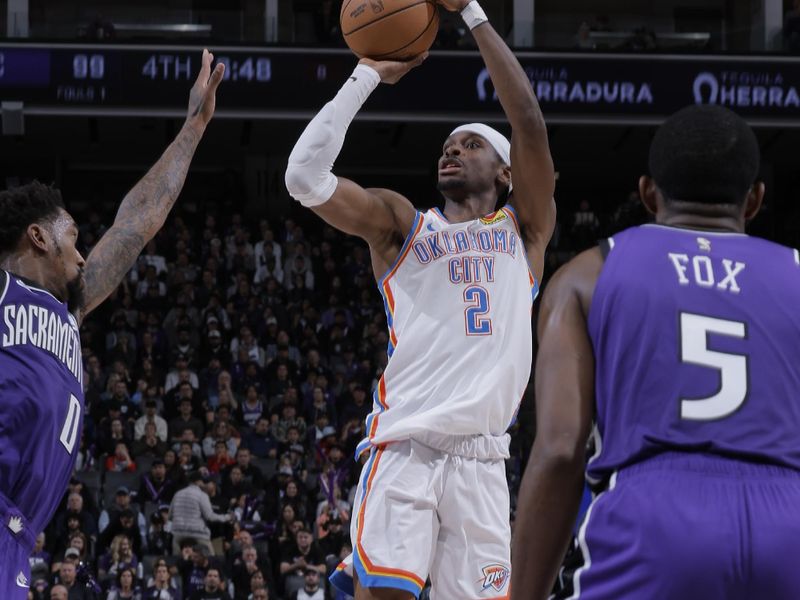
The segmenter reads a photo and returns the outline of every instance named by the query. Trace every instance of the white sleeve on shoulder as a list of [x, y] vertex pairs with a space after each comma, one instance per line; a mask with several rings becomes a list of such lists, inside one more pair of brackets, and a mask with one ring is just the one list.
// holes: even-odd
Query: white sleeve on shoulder
[[371, 93], [380, 82], [380, 75], [368, 65], [359, 64], [334, 98], [326, 104], [308, 125], [298, 140], [289, 157], [285, 180], [287, 189], [292, 197], [305, 206], [311, 207], [320, 205], [328, 201], [335, 191], [338, 181], [331, 171], [335, 160], [342, 148], [346, 132], [352, 120]]

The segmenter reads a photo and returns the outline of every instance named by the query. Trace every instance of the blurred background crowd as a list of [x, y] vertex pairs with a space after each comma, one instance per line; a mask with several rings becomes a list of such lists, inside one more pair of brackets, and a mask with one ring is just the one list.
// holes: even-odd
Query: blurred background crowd
[[[326, 577], [351, 550], [349, 531], [354, 490], [360, 469], [353, 452], [364, 435], [364, 419], [372, 409], [372, 395], [387, 361], [387, 319], [375, 283], [367, 247], [361, 241], [338, 233], [308, 213], [282, 222], [249, 221], [210, 203], [193, 215], [179, 207], [113, 296], [82, 325], [87, 410], [77, 468], [58, 513], [40, 539], [31, 561], [34, 597], [103, 598], [214, 599], [346, 598], [326, 586]], [[645, 219], [634, 194], [609, 214], [597, 215], [587, 201], [562, 216], [548, 261], [548, 272], [601, 235]], [[532, 438], [532, 405], [528, 397], [511, 432], [514, 439], [508, 473], [513, 497]], [[110, 215], [80, 214], [82, 250], [87, 253], [101, 236]], [[90, 576], [98, 582], [94, 590], [82, 584]]]

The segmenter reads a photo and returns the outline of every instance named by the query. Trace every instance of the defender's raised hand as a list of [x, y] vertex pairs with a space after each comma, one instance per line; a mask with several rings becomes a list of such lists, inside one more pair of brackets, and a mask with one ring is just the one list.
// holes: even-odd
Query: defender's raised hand
[[204, 48], [200, 71], [196, 80], [190, 91], [189, 103], [187, 117], [187, 123], [203, 131], [211, 119], [215, 109], [215, 96], [217, 88], [222, 80], [225, 66], [221, 63], [216, 65], [212, 73], [211, 66], [214, 55]]
[[362, 58], [358, 63], [369, 66], [379, 74], [382, 83], [391, 84], [395, 84], [406, 74], [411, 70], [423, 63], [429, 54], [425, 52], [407, 61], [377, 61], [367, 58]]

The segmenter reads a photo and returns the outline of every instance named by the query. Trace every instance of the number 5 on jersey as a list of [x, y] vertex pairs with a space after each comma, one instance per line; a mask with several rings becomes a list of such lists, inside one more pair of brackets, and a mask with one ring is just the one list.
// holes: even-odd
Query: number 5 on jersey
[[492, 323], [491, 318], [486, 317], [490, 309], [489, 294], [486, 289], [478, 285], [473, 285], [465, 288], [463, 295], [464, 300], [468, 305], [465, 311], [465, 323], [466, 335], [471, 336], [492, 334]]
[[717, 370], [720, 377], [720, 388], [714, 395], [705, 398], [681, 399], [681, 418], [691, 420], [704, 421], [721, 419], [731, 415], [741, 407], [747, 397], [748, 389], [748, 365], [747, 356], [726, 352], [713, 351], [708, 348], [708, 334], [722, 335], [740, 339], [746, 339], [746, 327], [743, 322], [714, 318], [708, 316], [689, 313], [680, 313], [681, 358], [682, 362]]

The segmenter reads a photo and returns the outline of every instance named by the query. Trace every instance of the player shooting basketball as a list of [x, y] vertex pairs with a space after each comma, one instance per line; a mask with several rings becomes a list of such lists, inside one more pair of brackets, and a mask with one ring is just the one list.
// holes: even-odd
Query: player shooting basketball
[[79, 228], [64, 208], [59, 191], [36, 182], [0, 193], [0, 386], [0, 598], [11, 600], [27, 598], [30, 574], [28, 560], [36, 538], [50, 520], [61, 499], [75, 463], [81, 432], [83, 409], [83, 369], [78, 329], [81, 320], [113, 291], [133, 265], [143, 247], [163, 225], [182, 188], [193, 154], [215, 110], [215, 93], [224, 73], [222, 64], [211, 70], [213, 56], [204, 50], [200, 72], [191, 90], [187, 119], [176, 138], [149, 172], [132, 188], [121, 203], [114, 223], [84, 261], [76, 246]]
[[[505, 475], [509, 428], [529, 377], [532, 351], [530, 312], [542, 273], [544, 253], [555, 223], [554, 173], [544, 120], [526, 74], [474, 0], [440, 0], [445, 9], [460, 11], [476, 40], [513, 132], [512, 142], [483, 123], [457, 127], [445, 140], [438, 166], [438, 187], [445, 199], [444, 210], [417, 211], [406, 197], [386, 189], [365, 189], [352, 181], [332, 175], [331, 167], [341, 149], [348, 125], [379, 82], [394, 83], [422, 61], [422, 56], [409, 63], [362, 60], [335, 98], [309, 123], [290, 156], [285, 180], [291, 195], [336, 228], [364, 239], [369, 244], [374, 274], [384, 298], [390, 332], [389, 363], [374, 394], [374, 409], [367, 419], [368, 436], [358, 449], [369, 456], [359, 481], [351, 532], [354, 551], [332, 579], [340, 586], [347, 575], [356, 577], [356, 600], [416, 598], [430, 575], [433, 599], [506, 597], [510, 572], [509, 496]], [[498, 200], [514, 181], [508, 205], [494, 213]]]

